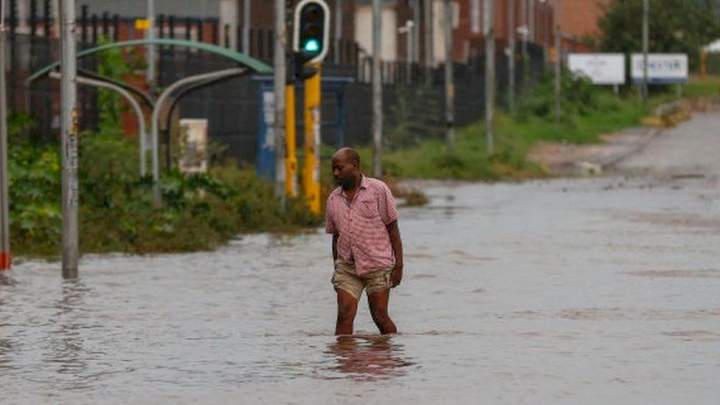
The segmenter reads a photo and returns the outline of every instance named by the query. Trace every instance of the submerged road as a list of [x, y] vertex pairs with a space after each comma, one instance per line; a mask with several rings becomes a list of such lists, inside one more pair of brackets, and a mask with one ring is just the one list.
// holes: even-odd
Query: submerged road
[[23, 263], [0, 278], [0, 403], [269, 403], [428, 404], [481, 403], [536, 404], [716, 404], [720, 402], [720, 179], [720, 115], [701, 115], [656, 139], [641, 152], [618, 165], [625, 172], [611, 177], [541, 181], [516, 184], [438, 184], [425, 189], [432, 201], [427, 207], [402, 209], [400, 224], [406, 248], [405, 281], [391, 296], [391, 312], [402, 334], [378, 338], [363, 300], [356, 325], [359, 336], [337, 340], [332, 334], [335, 316], [334, 295], [329, 283], [331, 268], [329, 238], [320, 232], [286, 237], [263, 235], [245, 236], [216, 252], [146, 257], [107, 256], [83, 258], [80, 281], [62, 282], [58, 263]]

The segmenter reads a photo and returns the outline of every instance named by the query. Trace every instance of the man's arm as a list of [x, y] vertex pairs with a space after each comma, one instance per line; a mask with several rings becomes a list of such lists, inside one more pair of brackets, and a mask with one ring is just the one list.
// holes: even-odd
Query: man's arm
[[399, 285], [402, 279], [403, 271], [403, 253], [402, 242], [397, 221], [394, 221], [386, 226], [389, 234], [391, 244], [395, 258], [395, 266], [391, 275], [392, 288], [393, 288]]
[[338, 234], [333, 234], [332, 241], [332, 251], [333, 261], [334, 263], [337, 259], [337, 246]]

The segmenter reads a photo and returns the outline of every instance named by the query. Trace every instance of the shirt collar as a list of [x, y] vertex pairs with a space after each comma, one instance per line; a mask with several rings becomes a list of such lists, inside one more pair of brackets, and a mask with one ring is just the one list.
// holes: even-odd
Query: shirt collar
[[[361, 180], [359, 188], [358, 186], [358, 191], [360, 190], [364, 190], [368, 188], [368, 183], [367, 176], [361, 173]], [[340, 195], [345, 196], [347, 195], [343, 189], [341, 188], [343, 187], [339, 187], [336, 189]], [[356, 194], [357, 196], [357, 191]]]
[[368, 177], [363, 174], [361, 174], [360, 190], [361, 189], [367, 189], [368, 187], [368, 183], [367, 178]]

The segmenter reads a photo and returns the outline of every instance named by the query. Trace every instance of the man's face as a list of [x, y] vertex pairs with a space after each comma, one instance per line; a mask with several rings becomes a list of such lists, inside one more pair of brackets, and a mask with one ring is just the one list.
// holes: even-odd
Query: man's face
[[332, 158], [332, 171], [336, 184], [339, 185], [346, 190], [352, 189], [355, 185], [356, 175], [358, 168], [353, 162], [343, 156], [342, 156]]

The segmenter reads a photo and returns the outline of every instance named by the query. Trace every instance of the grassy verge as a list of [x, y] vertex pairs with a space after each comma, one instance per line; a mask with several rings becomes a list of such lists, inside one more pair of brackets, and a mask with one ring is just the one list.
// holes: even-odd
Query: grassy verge
[[720, 96], [720, 76], [707, 76], [704, 78], [697, 76], [692, 78], [692, 80], [683, 87], [683, 95], [686, 97], [716, 97]]
[[[515, 180], [541, 177], [548, 174], [540, 167], [528, 161], [526, 155], [537, 142], [555, 142], [575, 144], [599, 143], [601, 135], [618, 131], [624, 128], [641, 125], [642, 120], [658, 105], [672, 100], [674, 96], [671, 92], [655, 94], [646, 107], [634, 93], [618, 97], [609, 91], [590, 87], [586, 84], [564, 83], [564, 94], [568, 95], [562, 106], [564, 113], [558, 123], [554, 120], [551, 91], [546, 82], [526, 98], [517, 115], [498, 114], [495, 129], [495, 146], [493, 155], [486, 152], [484, 123], [480, 122], [458, 130], [455, 148], [451, 151], [442, 140], [426, 140], [412, 148], [387, 152], [383, 158], [384, 169], [389, 176], [397, 178], [447, 179], [491, 181], [498, 180]], [[698, 97], [716, 93], [720, 87], [720, 77], [703, 80], [693, 80], [686, 87], [685, 96]], [[361, 154], [369, 157], [371, 151], [364, 149]]]

